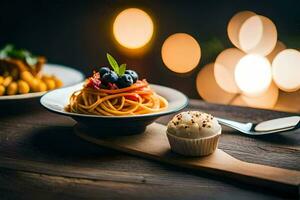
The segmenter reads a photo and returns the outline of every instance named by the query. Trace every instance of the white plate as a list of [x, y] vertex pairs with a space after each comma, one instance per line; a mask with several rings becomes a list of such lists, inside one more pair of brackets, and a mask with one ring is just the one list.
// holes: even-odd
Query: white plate
[[[54, 75], [60, 79], [63, 83], [63, 87], [67, 87], [78, 83], [83, 81], [84, 79], [84, 75], [79, 71], [62, 65], [52, 64], [45, 64], [42, 70], [42, 73], [45, 74], [50, 75]], [[36, 92], [32, 93], [14, 95], [10, 95], [0, 96], [0, 101], [3, 101], [25, 99], [41, 97], [42, 95], [46, 93], [47, 92]]]
[[77, 121], [81, 125], [88, 127], [97, 127], [96, 130], [101, 130], [103, 135], [113, 135], [134, 134], [143, 132], [145, 129], [145, 127], [161, 116], [170, 114], [178, 111], [182, 109], [187, 105], [188, 101], [187, 97], [182, 93], [174, 89], [158, 85], [150, 84], [150, 87], [160, 95], [166, 98], [169, 104], [167, 109], [159, 112], [147, 114], [138, 115], [130, 116], [111, 116], [89, 115], [85, 114], [73, 113], [65, 111], [65, 107], [69, 104], [69, 99], [73, 92], [81, 89], [83, 84], [81, 83], [70, 87], [58, 89], [51, 91], [46, 94], [40, 99], [40, 103], [47, 109], [58, 114], [67, 116], [71, 117]]
[[102, 118], [139, 118], [153, 116], [160, 116], [169, 114], [180, 110], [186, 106], [188, 102], [188, 98], [182, 93], [174, 89], [168, 87], [152, 84], [150, 86], [156, 93], [166, 98], [168, 102], [168, 108], [162, 111], [154, 113], [137, 115], [123, 116], [113, 116], [91, 115], [87, 114], [73, 113], [65, 111], [65, 107], [69, 104], [69, 100], [72, 94], [76, 91], [82, 89], [84, 83], [80, 83], [69, 87], [56, 89], [47, 93], [40, 99], [40, 103], [46, 108], [51, 111], [59, 114], [66, 115], [71, 117], [75, 116], [76, 117]]

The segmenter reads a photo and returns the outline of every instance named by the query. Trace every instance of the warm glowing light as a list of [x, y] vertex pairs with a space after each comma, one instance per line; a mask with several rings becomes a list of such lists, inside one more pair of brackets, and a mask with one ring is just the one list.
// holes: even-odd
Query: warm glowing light
[[234, 98], [235, 94], [229, 93], [221, 89], [215, 80], [214, 75], [214, 63], [210, 63], [210, 64], [205, 65], [200, 71], [197, 76], [196, 81], [197, 90], [200, 96], [205, 100], [209, 102], [223, 104], [227, 104]]
[[113, 27], [113, 33], [116, 40], [123, 46], [130, 49], [134, 49], [139, 48], [143, 46], [149, 42], [152, 37], [153, 33], [153, 29], [154, 29], [152, 20], [148, 14], [142, 10], [135, 8], [129, 8], [119, 13], [114, 22]]
[[197, 41], [191, 36], [187, 34], [183, 33], [177, 33], [168, 37], [163, 44], [161, 52], [163, 61], [166, 66], [171, 70], [178, 73], [185, 73], [190, 71], [194, 69], [198, 64], [200, 60], [201, 54], [201, 50], [199, 45]]
[[298, 90], [300, 87], [300, 52], [294, 49], [286, 49], [277, 54], [272, 63], [272, 67], [273, 79], [277, 86], [281, 89], [285, 91], [290, 92]]
[[267, 58], [270, 62], [272, 62], [276, 55], [283, 50], [287, 48], [286, 47], [285, 44], [278, 40], [275, 47], [271, 53], [267, 55], [266, 59]]
[[233, 16], [230, 20], [228, 24], [227, 29], [228, 36], [230, 40], [235, 46], [239, 48], [239, 32], [242, 25], [247, 19], [251, 17], [256, 15], [256, 13], [249, 11], [241, 11], [243, 12], [239, 12]]
[[234, 78], [234, 74], [235, 68], [240, 59], [246, 54], [244, 53], [238, 49], [234, 48], [230, 48], [223, 51], [217, 56], [214, 67], [214, 74], [216, 81], [221, 88], [227, 92], [232, 93], [238, 93], [239, 89], [236, 83]]
[[286, 111], [291, 112], [300, 113], [300, 90], [299, 90], [295, 92], [286, 92], [280, 91], [279, 93], [279, 97], [277, 102], [274, 108], [277, 110]]
[[242, 95], [240, 95], [236, 97], [230, 102], [230, 105], [241, 106], [245, 107], [248, 106], [246, 102], [242, 99], [242, 96], [241, 98]]
[[248, 106], [259, 108], [270, 109], [274, 107], [277, 101], [278, 97], [279, 91], [277, 87], [274, 83], [272, 83], [265, 93], [264, 91], [264, 93], [260, 96], [256, 97], [250, 97], [242, 95], [241, 98], [245, 101]]
[[275, 46], [277, 41], [277, 32], [275, 24], [268, 18], [263, 16], [256, 15], [249, 18], [243, 23], [240, 29], [239, 36], [239, 43], [240, 47], [244, 52], [251, 53], [259, 54], [264, 56], [269, 54], [270, 53], [271, 53]]
[[235, 78], [237, 85], [244, 95], [252, 97], [261, 95], [263, 93], [268, 89], [271, 83], [272, 79], [271, 67], [270, 63], [267, 59], [262, 56], [261, 56], [254, 54], [250, 54], [245, 56], [238, 62], [238, 63], [235, 70]]

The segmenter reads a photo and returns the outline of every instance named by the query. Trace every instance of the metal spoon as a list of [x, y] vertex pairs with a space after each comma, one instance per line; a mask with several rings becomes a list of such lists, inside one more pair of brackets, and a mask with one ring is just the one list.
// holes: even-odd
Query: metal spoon
[[264, 135], [268, 134], [281, 132], [300, 128], [300, 116], [291, 116], [289, 117], [279, 118], [265, 121], [258, 123], [243, 123], [226, 119], [218, 118], [216, 119], [218, 120], [220, 124], [227, 126], [249, 135]]

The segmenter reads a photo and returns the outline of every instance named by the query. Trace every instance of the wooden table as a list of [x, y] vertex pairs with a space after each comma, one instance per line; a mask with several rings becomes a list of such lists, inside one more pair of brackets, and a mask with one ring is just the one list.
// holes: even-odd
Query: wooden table
[[[287, 193], [280, 193], [249, 185], [204, 173], [187, 170], [131, 156], [97, 146], [81, 140], [73, 134], [73, 127], [75, 123], [72, 119], [51, 113], [40, 107], [37, 102], [28, 102], [19, 106], [12, 104], [1, 105], [0, 110], [0, 199], [126, 199], [288, 199], [299, 198]], [[233, 130], [223, 127], [224, 131], [221, 137], [219, 147], [236, 158], [250, 162], [296, 170], [300, 171], [300, 131], [259, 137], [244, 136]], [[205, 103], [197, 100], [191, 100], [188, 109], [199, 110], [221, 117], [245, 121], [250, 120], [254, 122], [279, 117], [292, 115], [288, 113], [229, 106], [224, 106]], [[158, 122], [165, 124], [171, 116], [159, 118]]]

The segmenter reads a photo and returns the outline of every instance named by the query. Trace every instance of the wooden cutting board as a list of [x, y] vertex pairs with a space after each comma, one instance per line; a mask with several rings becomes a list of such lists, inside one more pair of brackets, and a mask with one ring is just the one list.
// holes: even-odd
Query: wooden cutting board
[[146, 131], [142, 134], [138, 135], [115, 137], [99, 138], [95, 132], [96, 131], [83, 129], [78, 126], [75, 126], [75, 131], [77, 135], [83, 139], [101, 146], [138, 156], [178, 166], [191, 169], [204, 171], [208, 173], [224, 176], [240, 181], [286, 192], [299, 192], [300, 178], [300, 172], [296, 171], [279, 168], [246, 162], [239, 160], [231, 156], [219, 148], [211, 155], [203, 157], [188, 157], [179, 155], [171, 151], [165, 132], [166, 132], [166, 126], [157, 123], [153, 123], [147, 127]]

